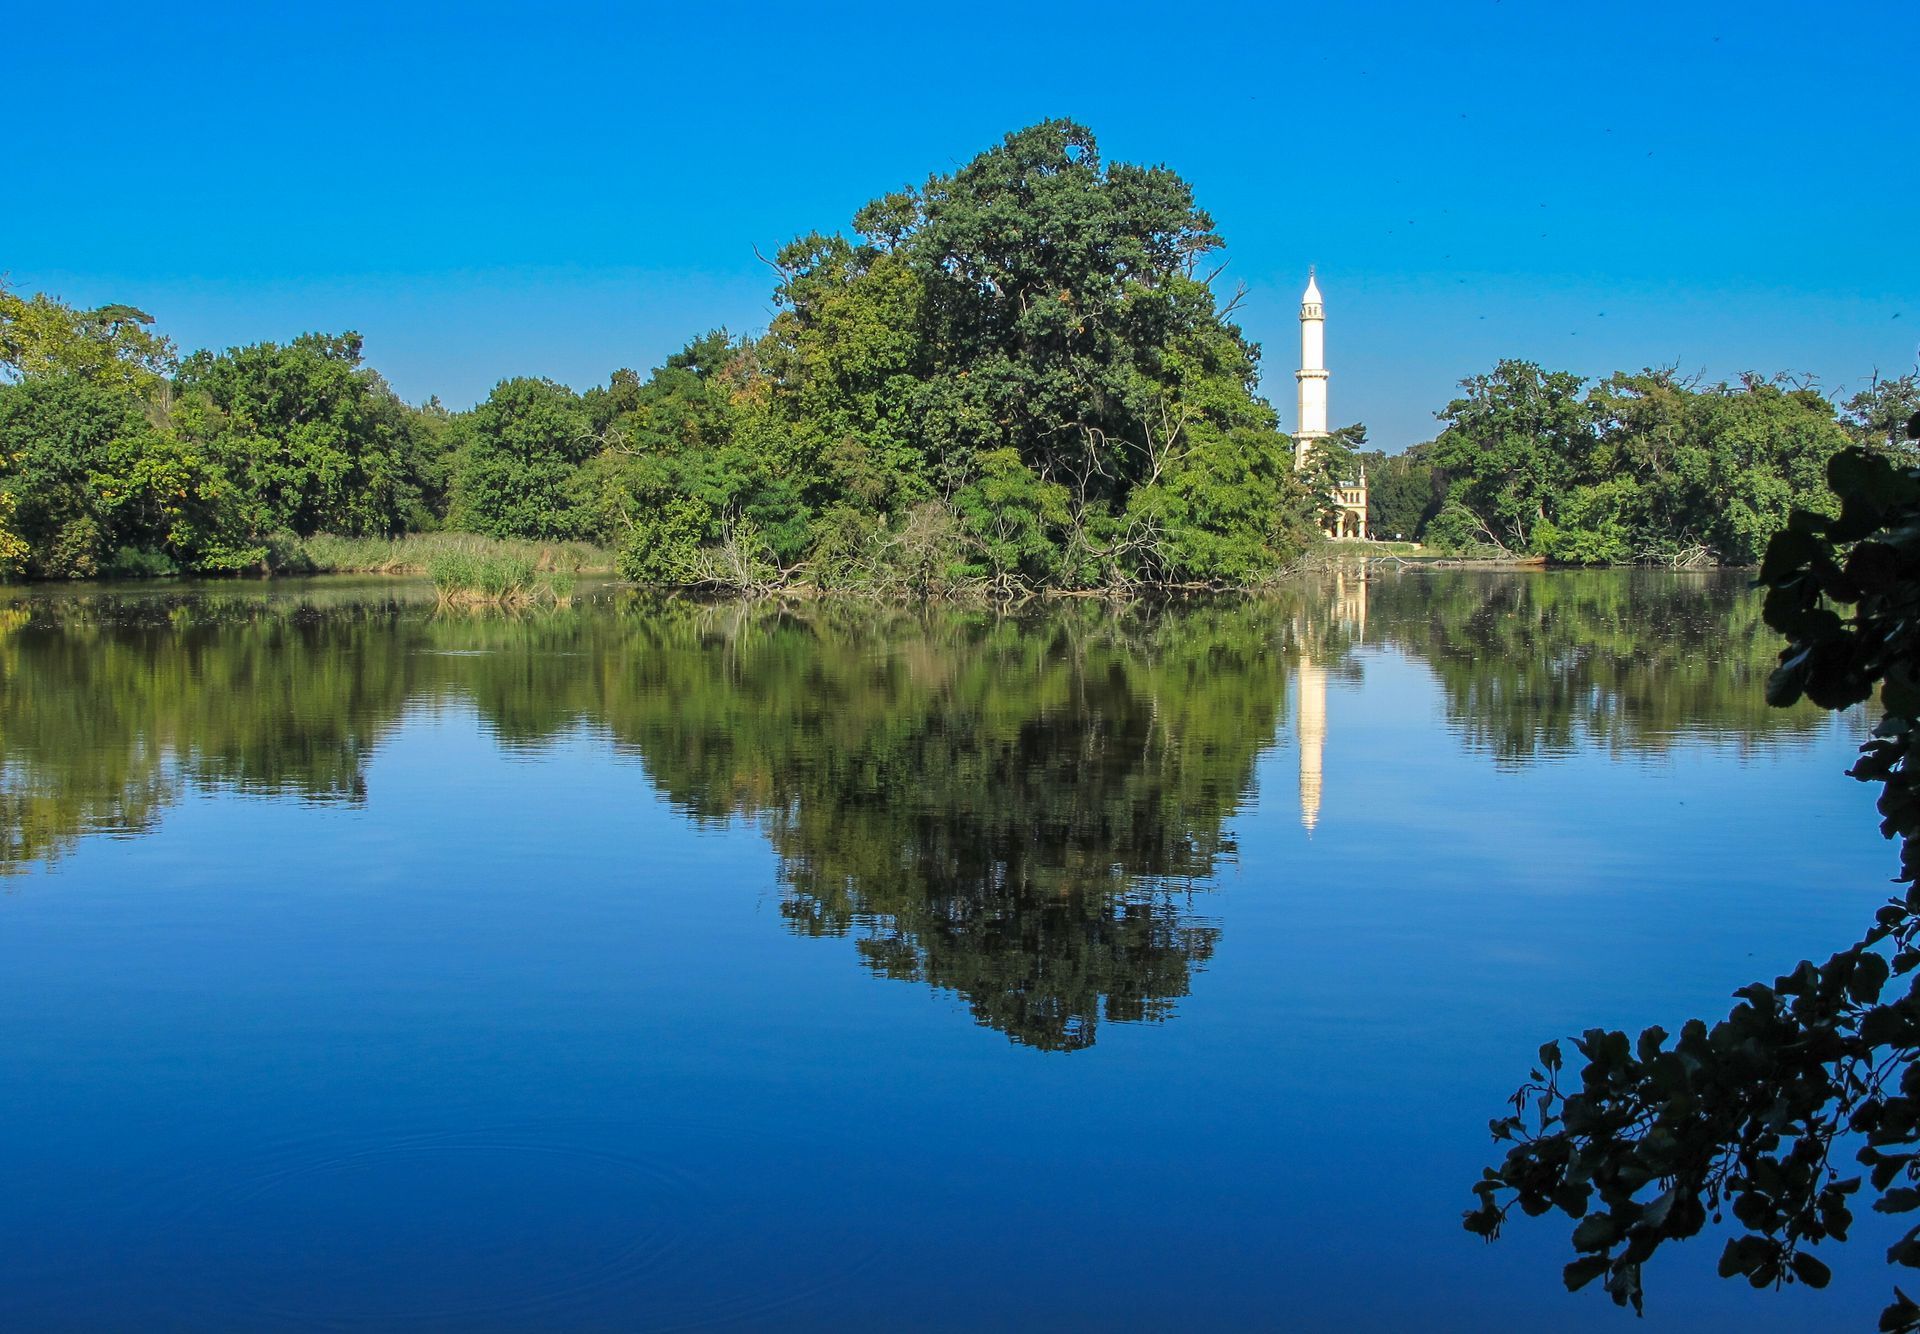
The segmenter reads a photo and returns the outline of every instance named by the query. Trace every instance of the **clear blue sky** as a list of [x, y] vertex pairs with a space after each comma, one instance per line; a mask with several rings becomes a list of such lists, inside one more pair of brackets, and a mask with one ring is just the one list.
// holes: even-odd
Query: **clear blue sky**
[[1092, 126], [1107, 158], [1168, 163], [1186, 176], [1227, 237], [1248, 331], [1267, 348], [1267, 387], [1291, 427], [1297, 301], [1310, 261], [1326, 290], [1333, 418], [1366, 421], [1389, 449], [1427, 438], [1456, 381], [1510, 354], [1590, 374], [1671, 362], [1718, 377], [1746, 369], [1812, 371], [1830, 388], [1912, 370], [1920, 353], [1920, 97], [1913, 92], [1920, 3], [1578, 5], [1528, 0], [1451, 5], [711, 6], [536, 11], [478, 6], [93, 6], [17, 5], [6, 23], [4, 63], [11, 123], [0, 214], [0, 267], [19, 288], [145, 306], [188, 349], [351, 328], [403, 396], [467, 406], [507, 374], [544, 374], [583, 388], [625, 364], [645, 371], [700, 329], [764, 327], [770, 276], [753, 255], [803, 230], [839, 228], [872, 195], [958, 164], [1020, 125], [1063, 114]]

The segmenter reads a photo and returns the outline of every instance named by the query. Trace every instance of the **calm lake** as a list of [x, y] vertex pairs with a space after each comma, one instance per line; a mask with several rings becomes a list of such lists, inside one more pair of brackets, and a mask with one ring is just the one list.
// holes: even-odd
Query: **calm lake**
[[1880, 1217], [1864, 1213], [1828, 1292], [1757, 1293], [1715, 1277], [1712, 1232], [1650, 1265], [1646, 1321], [1560, 1285], [1570, 1223], [1521, 1219], [1491, 1248], [1459, 1227], [1497, 1115], [1544, 1039], [1726, 1013], [1733, 989], [1856, 939], [1896, 867], [1864, 786], [1842, 776], [1870, 720], [1765, 708], [1760, 686], [1777, 650], [1744, 575], [1434, 573], [1319, 579], [1273, 599], [1124, 613], [1087, 605], [1024, 615], [698, 605], [597, 588], [569, 611], [524, 617], [437, 614], [424, 583], [348, 580], [23, 592], [0, 605], [0, 1052], [4, 1052], [0, 1329], [989, 1329], [1870, 1330], [1892, 1287]]

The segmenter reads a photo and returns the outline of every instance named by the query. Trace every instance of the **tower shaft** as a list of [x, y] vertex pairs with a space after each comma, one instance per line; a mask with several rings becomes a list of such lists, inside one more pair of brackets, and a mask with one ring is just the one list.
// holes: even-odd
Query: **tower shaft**
[[1328, 435], [1327, 416], [1328, 371], [1325, 366], [1324, 331], [1324, 308], [1316, 280], [1310, 272], [1310, 280], [1301, 305], [1301, 349], [1300, 368], [1296, 373], [1298, 388], [1298, 428], [1295, 434], [1296, 467], [1303, 468], [1310, 457], [1315, 442]]

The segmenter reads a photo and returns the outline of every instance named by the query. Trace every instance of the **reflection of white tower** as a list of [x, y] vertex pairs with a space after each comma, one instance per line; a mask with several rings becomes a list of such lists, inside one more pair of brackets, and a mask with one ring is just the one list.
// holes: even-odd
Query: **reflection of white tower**
[[[1324, 754], [1327, 735], [1327, 670], [1313, 663], [1306, 626], [1296, 623], [1296, 635], [1301, 645], [1296, 708], [1300, 772], [1300, 814], [1303, 827], [1310, 833], [1317, 827], [1322, 803]], [[1368, 581], [1342, 568], [1336, 572], [1324, 614], [1332, 625], [1338, 626], [1352, 642], [1364, 642], [1368, 608]]]
[[1310, 834], [1317, 825], [1322, 796], [1324, 747], [1326, 732], [1327, 679], [1325, 670], [1314, 665], [1303, 650], [1299, 665], [1297, 714], [1300, 757], [1300, 805], [1302, 825]]
[[1363, 574], [1354, 574], [1343, 567], [1336, 570], [1333, 609], [1334, 620], [1357, 640], [1364, 641], [1368, 606], [1368, 581]]
[[1296, 469], [1304, 469], [1315, 443], [1328, 435], [1327, 394], [1328, 373], [1325, 367], [1324, 342], [1324, 308], [1314, 272], [1310, 267], [1309, 282], [1303, 295], [1300, 314], [1301, 328], [1301, 366], [1296, 375], [1298, 383], [1298, 429], [1295, 435]]

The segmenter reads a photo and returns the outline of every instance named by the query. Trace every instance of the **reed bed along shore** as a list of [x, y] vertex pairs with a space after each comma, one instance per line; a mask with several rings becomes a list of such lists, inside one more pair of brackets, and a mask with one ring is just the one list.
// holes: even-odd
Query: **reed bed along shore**
[[449, 551], [438, 552], [430, 559], [427, 570], [442, 604], [457, 606], [495, 606], [510, 607], [571, 605], [576, 576], [569, 570], [539, 569], [533, 559], [513, 553]]
[[536, 574], [556, 573], [571, 576], [614, 572], [614, 558], [612, 552], [585, 542], [499, 539], [464, 532], [415, 533], [399, 538], [350, 538], [321, 533], [299, 541], [287, 563], [288, 572], [433, 575], [437, 564], [451, 571], [499, 562], [523, 562]]

